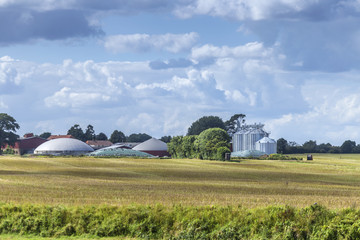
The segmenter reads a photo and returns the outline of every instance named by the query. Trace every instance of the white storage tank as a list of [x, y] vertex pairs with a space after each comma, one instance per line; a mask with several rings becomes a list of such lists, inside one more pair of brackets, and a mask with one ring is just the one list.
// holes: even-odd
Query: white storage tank
[[264, 152], [269, 155], [277, 152], [277, 142], [275, 140], [268, 137], [265, 137], [256, 142], [256, 150], [258, 150], [262, 152]]

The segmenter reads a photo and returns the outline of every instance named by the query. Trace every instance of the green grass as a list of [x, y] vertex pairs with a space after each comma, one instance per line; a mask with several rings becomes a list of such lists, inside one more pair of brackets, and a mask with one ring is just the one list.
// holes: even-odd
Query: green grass
[[87, 205], [118, 205], [141, 204], [151, 205], [158, 204], [170, 206], [178, 204], [193, 206], [214, 205], [241, 205], [249, 208], [273, 205], [287, 205], [299, 207], [308, 206], [316, 202], [330, 208], [356, 207], [360, 199], [360, 155], [351, 154], [347, 155], [314, 154], [314, 161], [281, 161], [245, 160], [238, 162], [226, 162], [185, 159], [141, 159], [119, 158], [61, 157], [30, 157], [0, 156], [0, 202], [21, 204], [25, 203], [53, 205], [59, 204], [72, 206]]

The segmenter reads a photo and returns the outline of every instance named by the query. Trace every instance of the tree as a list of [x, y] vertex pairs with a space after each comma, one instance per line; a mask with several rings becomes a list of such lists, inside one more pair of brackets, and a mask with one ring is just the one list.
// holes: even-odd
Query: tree
[[168, 151], [172, 157], [173, 158], [183, 158], [184, 156], [182, 147], [183, 141], [183, 136], [174, 136], [168, 144], [167, 142], [168, 150]]
[[116, 130], [114, 130], [114, 131], [111, 135], [109, 140], [113, 143], [125, 142], [126, 140], [126, 138], [123, 132]]
[[87, 128], [84, 135], [84, 139], [87, 140], [94, 140], [95, 138], [95, 132], [93, 126], [89, 124], [87, 127]]
[[346, 141], [341, 145], [340, 150], [343, 153], [352, 153], [356, 146], [356, 145], [355, 141], [348, 140]]
[[97, 135], [96, 135], [95, 139], [98, 140], [108, 140], [108, 138], [105, 133], [101, 132]]
[[83, 141], [85, 140], [84, 133], [80, 126], [77, 124], [76, 124], [70, 128], [67, 133], [69, 135], [71, 135], [75, 138], [79, 140]]
[[13, 117], [5, 113], [0, 113], [0, 154], [1, 152], [1, 148], [5, 146], [7, 144], [13, 146], [18, 138], [19, 136], [14, 133], [21, 127], [19, 125]]
[[310, 140], [306, 142], [303, 145], [304, 152], [309, 153], [313, 153], [317, 152], [317, 146], [316, 141]]
[[132, 134], [126, 138], [126, 141], [129, 142], [143, 142], [151, 138], [151, 136], [147, 134], [143, 133], [140, 133], [136, 134]]
[[281, 138], [277, 140], [277, 153], [282, 154], [287, 153], [288, 144], [287, 140], [283, 139], [285, 138]]
[[232, 137], [235, 132], [237, 131], [239, 126], [237, 126], [245, 123], [245, 119], [246, 115], [244, 114], [234, 114], [229, 120], [224, 123], [225, 125], [225, 129], [229, 135], [230, 136]]
[[46, 139], [50, 137], [51, 135], [51, 133], [49, 132], [45, 132], [41, 134], [40, 133], [39, 137]]
[[169, 143], [171, 141], [172, 137], [170, 136], [164, 136], [160, 138], [160, 140], [166, 143]]
[[187, 136], [188, 135], [198, 135], [202, 132], [207, 129], [214, 128], [220, 128], [225, 130], [225, 125], [221, 118], [220, 118], [216, 116], [205, 116], [203, 117], [192, 123], [192, 124], [188, 130]]
[[195, 146], [198, 150], [198, 157], [201, 159], [217, 159], [217, 155], [219, 147], [225, 147], [229, 149], [230, 145], [230, 137], [224, 129], [218, 128], [211, 128], [201, 132], [201, 133], [197, 138], [195, 142]]
[[188, 158], [196, 158], [197, 156], [197, 152], [198, 152], [194, 144], [198, 136], [194, 135], [189, 135], [191, 136], [184, 136], [182, 139], [182, 144], [181, 148], [183, 157]]

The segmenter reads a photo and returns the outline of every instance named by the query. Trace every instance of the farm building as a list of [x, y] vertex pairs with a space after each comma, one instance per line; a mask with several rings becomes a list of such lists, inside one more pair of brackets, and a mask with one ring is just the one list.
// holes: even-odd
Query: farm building
[[148, 153], [152, 155], [162, 157], [166, 156], [170, 156], [170, 154], [168, 152], [167, 144], [164, 142], [160, 140], [153, 138], [150, 139], [134, 147], [133, 150], [135, 150]]
[[89, 145], [79, 140], [72, 138], [59, 138], [51, 140], [50, 140], [42, 144], [35, 149], [34, 154], [45, 155], [79, 155], [88, 153], [94, 151]]
[[51, 140], [61, 138], [75, 138], [71, 135], [52, 135], [48, 138], [46, 139]]
[[232, 140], [232, 144], [233, 152], [240, 152], [250, 150], [257, 150], [263, 152], [267, 154], [271, 154], [276, 153], [277, 145], [276, 140], [269, 138], [269, 134], [263, 129], [265, 125], [258, 123], [260, 124], [246, 125], [248, 124], [240, 125], [238, 122], [237, 132], [233, 135]]
[[[10, 148], [14, 150], [15, 154], [23, 155], [24, 154], [30, 154], [34, 153], [34, 151], [38, 146], [47, 141], [46, 139], [39, 137], [35, 136], [31, 133], [27, 133], [29, 134], [25, 134], [24, 137], [20, 138], [16, 141], [14, 147], [10, 146]], [[3, 150], [7, 148], [8, 147], [7, 144]]]
[[243, 151], [232, 152], [231, 154], [231, 157], [240, 157], [247, 158], [252, 157], [256, 158], [266, 155], [266, 153], [258, 150], [245, 150]]
[[145, 158], [154, 157], [153, 155], [143, 152], [134, 150], [127, 146], [118, 144], [116, 144], [109, 147], [102, 148], [88, 154], [89, 156], [102, 157], [141, 157]]
[[107, 140], [89, 140], [85, 142], [95, 150], [99, 149], [113, 145], [112, 142], [111, 142]]

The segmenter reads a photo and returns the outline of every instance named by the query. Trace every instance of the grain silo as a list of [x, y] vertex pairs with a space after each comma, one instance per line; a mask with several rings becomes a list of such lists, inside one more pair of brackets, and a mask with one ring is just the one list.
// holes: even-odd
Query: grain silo
[[232, 140], [233, 148], [233, 152], [238, 152], [250, 150], [258, 150], [267, 154], [276, 153], [276, 141], [267, 137], [270, 135], [263, 129], [265, 124], [258, 123], [260, 124], [255, 124], [250, 125], [246, 125], [246, 124], [239, 126], [237, 132], [233, 136]]
[[259, 140], [268, 135], [263, 129], [264, 125], [262, 124], [245, 125], [247, 124], [240, 126], [240, 127], [237, 132], [233, 135], [233, 150], [234, 152], [247, 150], [255, 150], [256, 148], [255, 143]]
[[256, 149], [260, 151], [264, 152], [269, 155], [277, 152], [277, 142], [275, 140], [268, 137], [265, 137], [256, 142]]

